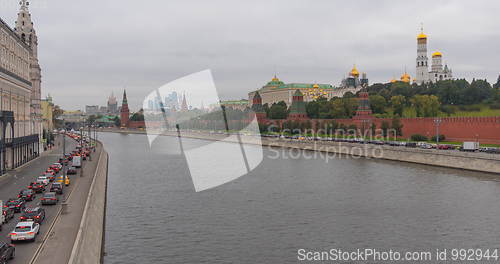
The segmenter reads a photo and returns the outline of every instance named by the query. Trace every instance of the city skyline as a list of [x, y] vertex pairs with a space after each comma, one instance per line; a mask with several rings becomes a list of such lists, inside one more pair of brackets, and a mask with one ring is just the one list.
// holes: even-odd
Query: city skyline
[[[328, 83], [338, 86], [348, 70], [356, 63], [359, 70], [370, 75], [371, 83], [386, 82], [401, 75], [406, 66], [411, 76], [415, 76], [415, 38], [422, 22], [429, 39], [429, 52], [442, 51], [448, 64], [453, 65], [455, 78], [496, 80], [498, 73], [495, 63], [498, 59], [491, 52], [499, 41], [499, 31], [494, 22], [496, 1], [481, 6], [473, 3], [455, 3], [451, 1], [404, 3], [384, 1], [375, 5], [366, 0], [358, 4], [323, 2], [308, 3], [304, 1], [242, 4], [220, 1], [216, 5], [200, 2], [154, 2], [155, 8], [137, 3], [100, 3], [96, 10], [97, 1], [78, 2], [69, 10], [63, 1], [34, 2], [31, 8], [40, 41], [40, 57], [44, 80], [42, 98], [49, 93], [59, 95], [54, 97], [55, 103], [68, 110], [83, 109], [85, 105], [104, 105], [110, 93], [120, 94], [127, 88], [131, 109], [138, 108], [148, 92], [176, 79], [204, 69], [212, 69], [221, 99], [242, 99], [250, 91], [260, 88], [276, 73], [284, 82], [309, 82]], [[12, 28], [17, 12], [17, 1], [1, 1], [0, 15]], [[270, 20], [275, 10], [280, 10], [281, 21]], [[91, 17], [90, 23], [75, 23], [74, 19], [87, 19]], [[135, 10], [130, 16], [113, 16], [120, 12], [129, 12]], [[343, 12], [357, 7], [358, 14]], [[182, 17], [193, 17], [189, 22]], [[148, 41], [152, 37], [158, 41]]]

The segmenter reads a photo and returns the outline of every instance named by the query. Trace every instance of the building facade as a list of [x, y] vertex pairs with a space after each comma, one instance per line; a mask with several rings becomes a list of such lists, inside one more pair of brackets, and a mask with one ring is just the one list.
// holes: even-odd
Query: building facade
[[21, 0], [20, 7], [17, 20], [13, 29], [0, 18], [0, 122], [1, 126], [0, 151], [0, 174], [6, 170], [17, 167], [39, 155], [41, 149], [42, 118], [40, 90], [41, 86], [41, 69], [38, 62], [37, 53], [38, 40], [28, 8], [29, 4], [26, 0]]
[[416, 83], [420, 85], [424, 83], [435, 82], [443, 80], [449, 80], [453, 78], [452, 70], [445, 64], [443, 67], [443, 54], [437, 51], [432, 54], [432, 61], [431, 70], [429, 71], [427, 44], [428, 36], [424, 33], [422, 29], [420, 34], [417, 37], [417, 47], [416, 70]]
[[364, 85], [368, 85], [368, 78], [366, 77], [366, 73], [363, 73], [360, 79], [360, 74], [354, 66], [346, 78], [343, 79], [339, 87], [335, 87], [330, 84], [308, 83], [289, 83], [287, 84], [277, 78], [276, 76], [259, 90], [250, 92], [248, 95], [249, 99], [248, 101], [251, 105], [254, 94], [258, 91], [262, 99], [262, 103], [270, 105], [283, 100], [289, 107], [292, 103], [294, 94], [298, 89], [303, 95], [304, 102], [312, 101], [320, 97], [324, 97], [328, 99], [335, 97], [342, 97], [345, 93], [350, 92], [354, 94], [361, 90]]
[[53, 117], [54, 104], [53, 103], [52, 98], [49, 94], [46, 99], [42, 99], [41, 101], [42, 119], [43, 120], [42, 124], [43, 130], [49, 132], [54, 130]]
[[108, 99], [107, 104], [107, 109], [106, 109], [109, 114], [117, 114], [118, 112], [118, 103], [116, 97], [115, 98], [113, 91]]

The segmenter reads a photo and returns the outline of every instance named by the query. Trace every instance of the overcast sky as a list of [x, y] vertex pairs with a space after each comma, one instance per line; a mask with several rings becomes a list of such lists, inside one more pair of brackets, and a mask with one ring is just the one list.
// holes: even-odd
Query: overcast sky
[[[359, 70], [367, 73], [371, 83], [387, 81], [400, 76], [406, 66], [411, 75], [415, 74], [416, 36], [422, 21], [429, 38], [429, 54], [439, 49], [457, 78], [486, 78], [493, 83], [500, 72], [500, 30], [498, 16], [500, 1], [382, 1], [284, 0], [280, 1], [190, 0], [175, 1], [155, 0], [142, 1], [92, 0], [79, 1], [47, 0], [31, 0], [31, 11], [39, 39], [39, 57], [42, 70], [42, 96], [52, 95], [56, 103], [67, 109], [82, 109], [87, 104], [103, 105], [113, 90], [121, 102], [122, 91], [126, 87], [131, 109], [136, 111], [146, 95], [166, 83], [201, 70], [211, 69], [220, 96], [224, 99], [246, 98], [249, 91], [257, 89], [270, 80], [275, 72], [285, 82], [313, 82], [339, 84], [343, 76], [356, 64]], [[18, 8], [18, 0], [0, 0], [0, 17], [13, 27]]]

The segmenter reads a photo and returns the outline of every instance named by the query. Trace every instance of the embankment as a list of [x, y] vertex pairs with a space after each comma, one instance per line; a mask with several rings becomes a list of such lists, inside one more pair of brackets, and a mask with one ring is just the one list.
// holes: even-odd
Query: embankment
[[[276, 147], [292, 148], [333, 153], [341, 155], [353, 155], [368, 158], [373, 158], [405, 162], [467, 170], [491, 173], [500, 173], [500, 155], [494, 154], [475, 152], [459, 152], [461, 151], [411, 148], [382, 145], [361, 144], [341, 142], [323, 141], [312, 141], [272, 138], [263, 138], [252, 136], [241, 136], [241, 142], [248, 144], [258, 144], [263, 146]], [[192, 138], [208, 140], [221, 140], [237, 142], [237, 137], [228, 137], [223, 134], [212, 134], [196, 132], [183, 132], [182, 136], [188, 138]], [[104, 132], [132, 133], [143, 134], [145, 131], [135, 130], [108, 130]], [[169, 136], [177, 136], [177, 132], [166, 132], [162, 135]]]
[[107, 178], [108, 170], [108, 153], [103, 149], [99, 159], [96, 171], [87, 198], [78, 233], [70, 256], [69, 264], [91, 264], [102, 263], [104, 248], [105, 215], [106, 209]]

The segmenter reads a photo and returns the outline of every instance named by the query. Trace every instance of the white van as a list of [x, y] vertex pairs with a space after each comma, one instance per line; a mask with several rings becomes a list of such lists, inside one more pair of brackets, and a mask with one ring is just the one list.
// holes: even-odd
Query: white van
[[72, 166], [77, 167], [75, 168], [80, 168], [81, 166], [81, 156], [74, 156], [72, 159]]

